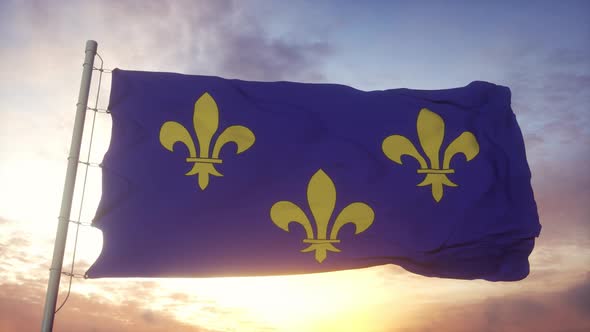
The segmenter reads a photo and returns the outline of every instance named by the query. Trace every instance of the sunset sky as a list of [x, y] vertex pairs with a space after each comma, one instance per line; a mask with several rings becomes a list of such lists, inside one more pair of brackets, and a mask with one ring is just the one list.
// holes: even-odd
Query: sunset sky
[[[251, 278], [172, 279], [74, 279], [69, 300], [56, 317], [55, 331], [280, 331], [590, 331], [590, 43], [590, 1], [183, 1], [161, 0], [81, 1], [1, 0], [0, 5], [0, 273], [0, 332], [39, 331], [58, 217], [86, 40], [95, 39], [106, 68], [175, 72], [264, 81], [326, 82], [344, 84], [363, 90], [399, 88], [440, 89], [464, 86], [478, 79], [512, 88], [512, 105], [524, 135], [534, 192], [543, 228], [530, 258], [531, 274], [519, 282], [466, 281], [421, 277], [392, 265], [366, 269], [302, 276]], [[90, 223], [100, 196], [100, 168], [90, 168], [82, 211], [78, 189], [71, 218]], [[101, 251], [100, 231], [81, 226], [76, 255], [75, 273], [84, 273]], [[90, 161], [99, 164], [110, 140], [110, 116], [98, 114]], [[110, 87], [110, 75], [104, 74], [98, 107], [106, 108]], [[71, 266], [75, 229], [71, 224], [64, 268]], [[68, 287], [68, 278], [62, 278], [59, 305]], [[82, 156], [87, 156], [89, 137], [85, 136]], [[85, 171], [81, 166], [78, 175], [80, 190]], [[91, 101], [95, 99], [97, 78], [95, 74]]]

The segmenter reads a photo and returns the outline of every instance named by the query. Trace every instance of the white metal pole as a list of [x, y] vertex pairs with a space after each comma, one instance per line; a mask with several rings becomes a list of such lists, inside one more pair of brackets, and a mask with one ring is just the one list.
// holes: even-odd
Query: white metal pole
[[41, 332], [52, 332], [53, 325], [61, 275], [71, 209], [75, 186], [75, 182], [86, 113], [95, 56], [97, 51], [97, 42], [89, 39], [86, 43], [84, 64], [79, 93], [70, 150], [62, 200], [55, 243], [47, 290]]

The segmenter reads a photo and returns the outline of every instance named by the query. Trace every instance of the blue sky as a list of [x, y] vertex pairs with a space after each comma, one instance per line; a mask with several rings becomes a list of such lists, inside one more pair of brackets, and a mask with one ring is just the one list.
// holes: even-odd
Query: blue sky
[[[106, 67], [152, 71], [166, 71], [268, 81], [281, 80], [346, 84], [364, 90], [397, 88], [438, 89], [463, 86], [474, 80], [486, 80], [512, 88], [512, 105], [524, 135], [543, 230], [531, 259], [531, 276], [518, 283], [463, 282], [419, 277], [392, 266], [302, 279], [285, 278], [248, 280], [104, 281], [75, 280], [72, 298], [56, 321], [63, 330], [88, 330], [88, 326], [102, 326], [113, 331], [263, 331], [315, 330], [338, 323], [355, 331], [446, 331], [539, 331], [582, 330], [590, 328], [590, 274], [590, 206], [590, 176], [586, 170], [590, 157], [590, 1], [137, 1], [7, 1], [0, 2], [0, 132], [0, 292], [0, 332], [38, 328], [58, 213], [86, 39], [96, 39]], [[100, 235], [84, 230], [77, 265], [81, 271], [96, 257]], [[93, 161], [99, 162], [109, 141], [110, 119], [99, 119]], [[91, 170], [90, 190], [83, 218], [90, 219], [100, 192], [100, 171]], [[100, 103], [106, 106], [110, 80], [106, 74]], [[111, 313], [119, 312], [132, 323], [125, 324]], [[322, 315], [315, 313], [322, 306], [335, 306]], [[276, 306], [290, 306], [291, 314], [276, 310]], [[368, 285], [340, 294], [351, 285]], [[292, 289], [287, 295], [279, 296], [282, 289]], [[318, 306], [308, 305], [311, 297]]]

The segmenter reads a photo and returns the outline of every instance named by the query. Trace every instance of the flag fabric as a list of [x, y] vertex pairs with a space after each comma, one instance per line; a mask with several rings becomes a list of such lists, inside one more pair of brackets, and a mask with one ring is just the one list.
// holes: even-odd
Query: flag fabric
[[214, 77], [118, 70], [113, 71], [109, 109], [113, 126], [110, 146], [102, 162], [103, 176], [102, 196], [93, 224], [103, 232], [103, 251], [87, 272], [88, 277], [192, 277], [257, 276], [312, 273], [394, 264], [424, 276], [499, 281], [520, 280], [529, 274], [528, 257], [541, 228], [531, 185], [523, 138], [510, 105], [510, 89], [478, 80], [460, 88], [433, 91], [404, 89], [361, 91], [344, 85], [283, 82], [252, 82]]

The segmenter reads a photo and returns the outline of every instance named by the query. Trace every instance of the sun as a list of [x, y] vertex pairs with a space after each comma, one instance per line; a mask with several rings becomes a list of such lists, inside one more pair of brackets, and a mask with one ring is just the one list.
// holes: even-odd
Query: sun
[[[190, 295], [182, 307], [176, 307], [175, 317], [182, 321], [194, 325], [202, 324], [207, 315], [203, 315], [203, 303], [208, 303], [206, 310], [223, 314], [211, 314], [207, 326], [226, 330], [237, 322], [241, 322], [237, 331], [258, 331], [263, 327], [279, 331], [372, 331], [381, 332], [383, 327], [391, 324], [383, 324], [384, 320], [403, 320], [403, 303], [410, 300], [402, 291], [397, 296], [388, 287], [388, 292], [383, 292], [380, 268], [365, 269], [305, 275], [273, 277], [191, 279], [168, 279], [161, 282], [166, 288], [166, 292], [179, 292], [195, 295], [194, 302]], [[389, 308], [388, 312], [383, 312], [383, 308]]]

